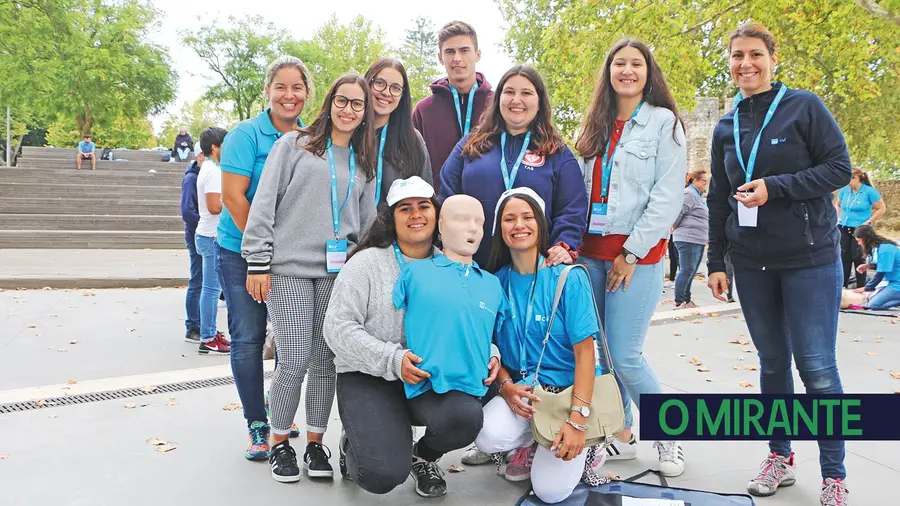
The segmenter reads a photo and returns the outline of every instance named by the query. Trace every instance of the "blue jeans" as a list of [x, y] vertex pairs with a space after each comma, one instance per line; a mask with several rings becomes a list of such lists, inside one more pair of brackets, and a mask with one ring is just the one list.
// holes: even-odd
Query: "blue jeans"
[[900, 305], [900, 290], [887, 286], [877, 292], [871, 297], [866, 305], [867, 309], [878, 310], [886, 310]]
[[675, 283], [675, 303], [678, 304], [685, 302], [691, 301], [691, 284], [699, 268], [702, 258], [705, 245], [679, 241], [674, 242], [678, 252], [679, 271]]
[[[839, 259], [829, 265], [787, 270], [749, 270], [735, 266], [735, 280], [744, 316], [754, 344], [757, 348], [760, 361], [760, 378], [761, 394], [794, 394], [793, 375], [791, 369], [792, 353], [807, 394], [842, 394], [843, 390], [836, 362], [836, 344], [838, 329], [838, 317], [843, 284], [842, 265]], [[845, 446], [843, 441], [818, 441], [822, 478], [844, 479], [846, 475], [844, 464]], [[788, 457], [791, 453], [791, 441], [770, 441], [770, 452]]]
[[609, 349], [623, 401], [625, 412], [625, 429], [633, 426], [631, 400], [640, 410], [640, 395], [662, 393], [660, 383], [643, 355], [643, 348], [653, 313], [662, 293], [664, 266], [662, 261], [652, 265], [637, 265], [627, 290], [623, 290], [621, 286], [614, 292], [606, 291], [607, 274], [613, 263], [580, 255], [579, 262], [588, 267], [599, 312], [606, 331]]
[[218, 301], [221, 290], [217, 268], [218, 248], [215, 238], [195, 234], [196, 249], [202, 258], [202, 288], [200, 296], [200, 329], [201, 341], [206, 342], [213, 340], [217, 333], [217, 321]]
[[240, 254], [219, 246], [219, 266], [222, 285], [226, 300], [229, 333], [231, 340], [230, 360], [237, 390], [248, 426], [256, 420], [268, 424], [264, 404], [264, 388], [263, 357], [262, 353], [266, 334], [266, 304], [255, 302], [246, 289], [247, 263]]
[[202, 282], [202, 258], [197, 251], [194, 241], [186, 242], [186, 246], [189, 251], [190, 269], [190, 278], [187, 289], [185, 302], [186, 316], [185, 325], [186, 331], [199, 330], [201, 325], [200, 308], [200, 298]]

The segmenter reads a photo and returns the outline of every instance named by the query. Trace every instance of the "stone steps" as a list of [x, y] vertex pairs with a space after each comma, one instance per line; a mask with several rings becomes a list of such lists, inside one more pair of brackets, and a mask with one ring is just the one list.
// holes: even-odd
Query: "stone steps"
[[[112, 170], [145, 171], [154, 170], [158, 172], [174, 172], [183, 173], [188, 163], [167, 163], [140, 161], [119, 161], [97, 160], [95, 170]], [[77, 170], [77, 165], [75, 159], [48, 159], [43, 159], [29, 160], [23, 159], [18, 162], [17, 168], [24, 170], [65, 169]], [[90, 170], [90, 162], [87, 160], [83, 162], [81, 170]]]
[[0, 249], [140, 249], [144, 248], [155, 249], [179, 249], [184, 248], [184, 236], [183, 231], [69, 231], [47, 230], [0, 230]]
[[54, 185], [46, 183], [7, 183], [0, 181], [0, 198], [9, 197], [58, 198], [88, 196], [105, 199], [126, 198], [145, 200], [169, 200], [181, 197], [181, 188], [174, 186], [155, 186], [121, 185], [109, 186], [85, 184], [68, 184]]
[[112, 216], [117, 215], [138, 215], [167, 216], [180, 215], [180, 200], [152, 200], [91, 198], [3, 197], [0, 201], [0, 214], [91, 214]]
[[4, 230], [52, 230], [75, 231], [158, 231], [176, 232], [184, 230], [184, 223], [179, 215], [167, 216], [129, 215], [110, 216], [75, 214], [71, 215], [63, 214], [2, 214], [0, 218]]
[[[22, 159], [65, 158], [74, 160], [77, 154], [77, 148], [59, 148], [37, 147], [23, 147], [22, 155]], [[160, 151], [120, 150], [112, 150], [116, 158], [127, 159], [131, 161], [141, 161], [162, 163], [161, 156], [166, 152]], [[99, 158], [103, 151], [103, 147], [96, 147], [96, 156]]]

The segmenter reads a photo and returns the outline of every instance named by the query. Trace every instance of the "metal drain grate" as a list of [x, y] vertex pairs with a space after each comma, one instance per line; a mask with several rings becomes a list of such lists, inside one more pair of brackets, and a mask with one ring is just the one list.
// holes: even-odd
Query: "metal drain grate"
[[[57, 407], [90, 403], [137, 397], [214, 387], [232, 385], [235, 379], [231, 376], [194, 381], [157, 385], [153, 390], [148, 391], [142, 388], [132, 388], [41, 399], [5, 404], [0, 404], [0, 414], [22, 412], [51, 407]], [[264, 379], [270, 379], [273, 372], [265, 372]]]

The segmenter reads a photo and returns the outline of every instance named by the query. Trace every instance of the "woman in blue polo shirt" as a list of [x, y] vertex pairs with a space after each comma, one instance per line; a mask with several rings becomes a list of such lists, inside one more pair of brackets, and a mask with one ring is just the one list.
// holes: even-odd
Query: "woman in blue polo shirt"
[[[529, 187], [545, 200], [551, 245], [547, 260], [549, 265], [573, 262], [587, 223], [587, 196], [579, 165], [553, 125], [549, 94], [540, 75], [531, 66], [517, 65], [504, 74], [494, 95], [492, 104], [469, 135], [459, 141], [441, 170], [440, 196], [442, 200], [454, 194], [467, 194], [476, 198], [483, 204], [485, 216], [490, 216], [503, 192], [514, 187]], [[486, 265], [491, 247], [484, 240], [474, 258], [481, 265]], [[484, 236], [489, 237], [491, 223], [485, 219]]]
[[[849, 284], [851, 269], [865, 264], [865, 256], [857, 246], [854, 234], [857, 227], [864, 225], [872, 225], [885, 213], [886, 208], [879, 192], [873, 187], [867, 174], [859, 168], [855, 168], [849, 185], [841, 189], [838, 193], [836, 207], [838, 214], [838, 227], [841, 233], [840, 241], [843, 270], [843, 285], [845, 289]], [[856, 273], [856, 287], [863, 287], [866, 282], [866, 271]]]
[[216, 232], [219, 248], [219, 265], [222, 288], [226, 298], [231, 349], [230, 360], [243, 412], [249, 431], [249, 444], [244, 456], [250, 460], [266, 460], [269, 452], [268, 438], [269, 426], [264, 401], [262, 352], [266, 335], [266, 305], [255, 302], [246, 288], [247, 264], [241, 254], [241, 242], [252, 202], [268, 155], [276, 140], [284, 134], [295, 130], [313, 83], [307, 68], [301, 60], [290, 56], [282, 56], [271, 63], [267, 71], [264, 92], [269, 106], [256, 117], [244, 120], [228, 133], [224, 141], [221, 158], [223, 207]]
[[480, 451], [493, 454], [531, 446], [525, 458], [532, 462], [530, 476], [535, 494], [544, 502], [557, 503], [567, 498], [582, 479], [594, 476], [603, 461], [604, 453], [585, 449], [584, 414], [589, 408], [593, 392], [594, 378], [601, 371], [596, 367], [594, 337], [599, 331], [589, 278], [581, 271], [570, 272], [543, 358], [538, 380], [547, 389], [560, 391], [574, 385], [570, 418], [563, 427], [560, 445], [555, 452], [542, 446], [532, 445], [531, 417], [534, 410], [529, 401], [538, 400], [530, 387], [539, 359], [559, 277], [564, 265], [546, 266], [545, 259], [549, 246], [549, 226], [545, 217], [545, 205], [541, 197], [529, 188], [515, 188], [501, 195], [495, 211], [490, 264], [508, 295], [512, 316], [497, 334], [496, 343], [501, 353], [501, 368], [497, 376], [500, 394], [484, 406], [483, 427], [475, 441]]
[[[855, 231], [855, 240], [866, 256], [870, 257], [874, 266], [875, 273], [869, 285], [860, 289], [873, 292], [863, 306], [867, 309], [884, 310], [900, 306], [900, 250], [896, 242], [879, 235], [874, 230], [870, 225], [861, 225]], [[888, 285], [878, 290], [877, 286], [882, 280], [887, 281]]]

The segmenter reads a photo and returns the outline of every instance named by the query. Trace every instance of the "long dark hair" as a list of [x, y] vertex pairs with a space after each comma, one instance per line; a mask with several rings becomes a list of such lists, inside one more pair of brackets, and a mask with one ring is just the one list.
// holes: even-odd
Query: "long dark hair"
[[862, 240], [863, 246], [864, 254], [869, 255], [878, 245], [885, 244], [890, 244], [897, 245], [897, 243], [887, 238], [876, 233], [873, 227], [869, 225], [862, 225], [857, 227], [854, 233], [854, 236]]
[[[396, 228], [394, 216], [394, 212], [400, 201], [393, 206], [388, 206], [384, 202], [379, 207], [375, 219], [361, 239], [357, 247], [350, 256], [352, 256], [368, 248], [384, 248], [388, 247], [397, 240]], [[440, 247], [439, 232], [437, 225], [441, 206], [439, 199], [434, 195], [430, 200], [435, 210], [435, 216], [434, 229], [432, 237], [432, 243], [434, 247]]]
[[381, 58], [372, 64], [364, 76], [365, 81], [371, 86], [372, 82], [384, 68], [393, 68], [401, 74], [403, 82], [403, 92], [399, 99], [399, 104], [389, 117], [389, 126], [384, 151], [384, 160], [389, 163], [398, 170], [400, 179], [405, 179], [420, 174], [425, 162], [425, 156], [413, 127], [411, 118], [412, 112], [410, 88], [407, 74], [405, 68], [400, 61], [392, 58]]
[[647, 65], [647, 80], [643, 93], [643, 101], [654, 106], [669, 109], [677, 118], [672, 132], [677, 143], [676, 129], [684, 126], [678, 113], [674, 98], [666, 83], [664, 75], [647, 46], [639, 40], [626, 38], [614, 45], [608, 53], [594, 92], [593, 99], [582, 121], [582, 127], [575, 146], [576, 151], [583, 157], [588, 158], [600, 156], [610, 138], [618, 113], [616, 93], [612, 85], [610, 67], [616, 54], [624, 47], [634, 47], [641, 52]]
[[476, 158], [491, 150], [493, 144], [506, 128], [506, 124], [501, 115], [500, 100], [507, 80], [514, 76], [522, 76], [529, 80], [534, 87], [539, 97], [539, 109], [529, 128], [532, 133], [531, 144], [536, 147], [537, 152], [543, 155], [549, 156], [565, 148], [565, 144], [552, 122], [552, 110], [548, 91], [539, 73], [532, 67], [525, 65], [516, 65], [507, 71], [502, 77], [494, 93], [493, 99], [482, 115], [478, 123], [468, 137], [462, 152], [471, 159]]
[[513, 199], [521, 199], [530, 206], [538, 225], [538, 254], [535, 265], [535, 276], [539, 267], [541, 254], [546, 256], [549, 248], [549, 225], [546, 217], [539, 204], [531, 196], [524, 194], [514, 194], [502, 199], [495, 217], [494, 229], [488, 268], [489, 272], [495, 272], [512, 261], [511, 253], [508, 245], [504, 242], [501, 229], [502, 218], [506, 205]]
[[359, 165], [368, 180], [372, 180], [375, 176], [375, 172], [377, 157], [377, 148], [374, 141], [374, 115], [369, 88], [365, 80], [357, 74], [345, 74], [336, 80], [329, 90], [318, 114], [312, 123], [307, 128], [298, 128], [301, 136], [309, 136], [305, 149], [321, 157], [324, 156], [332, 131], [333, 121], [330, 115], [333, 99], [342, 84], [356, 84], [363, 90], [366, 106], [363, 112], [363, 119], [354, 132], [351, 138], [351, 142]]

